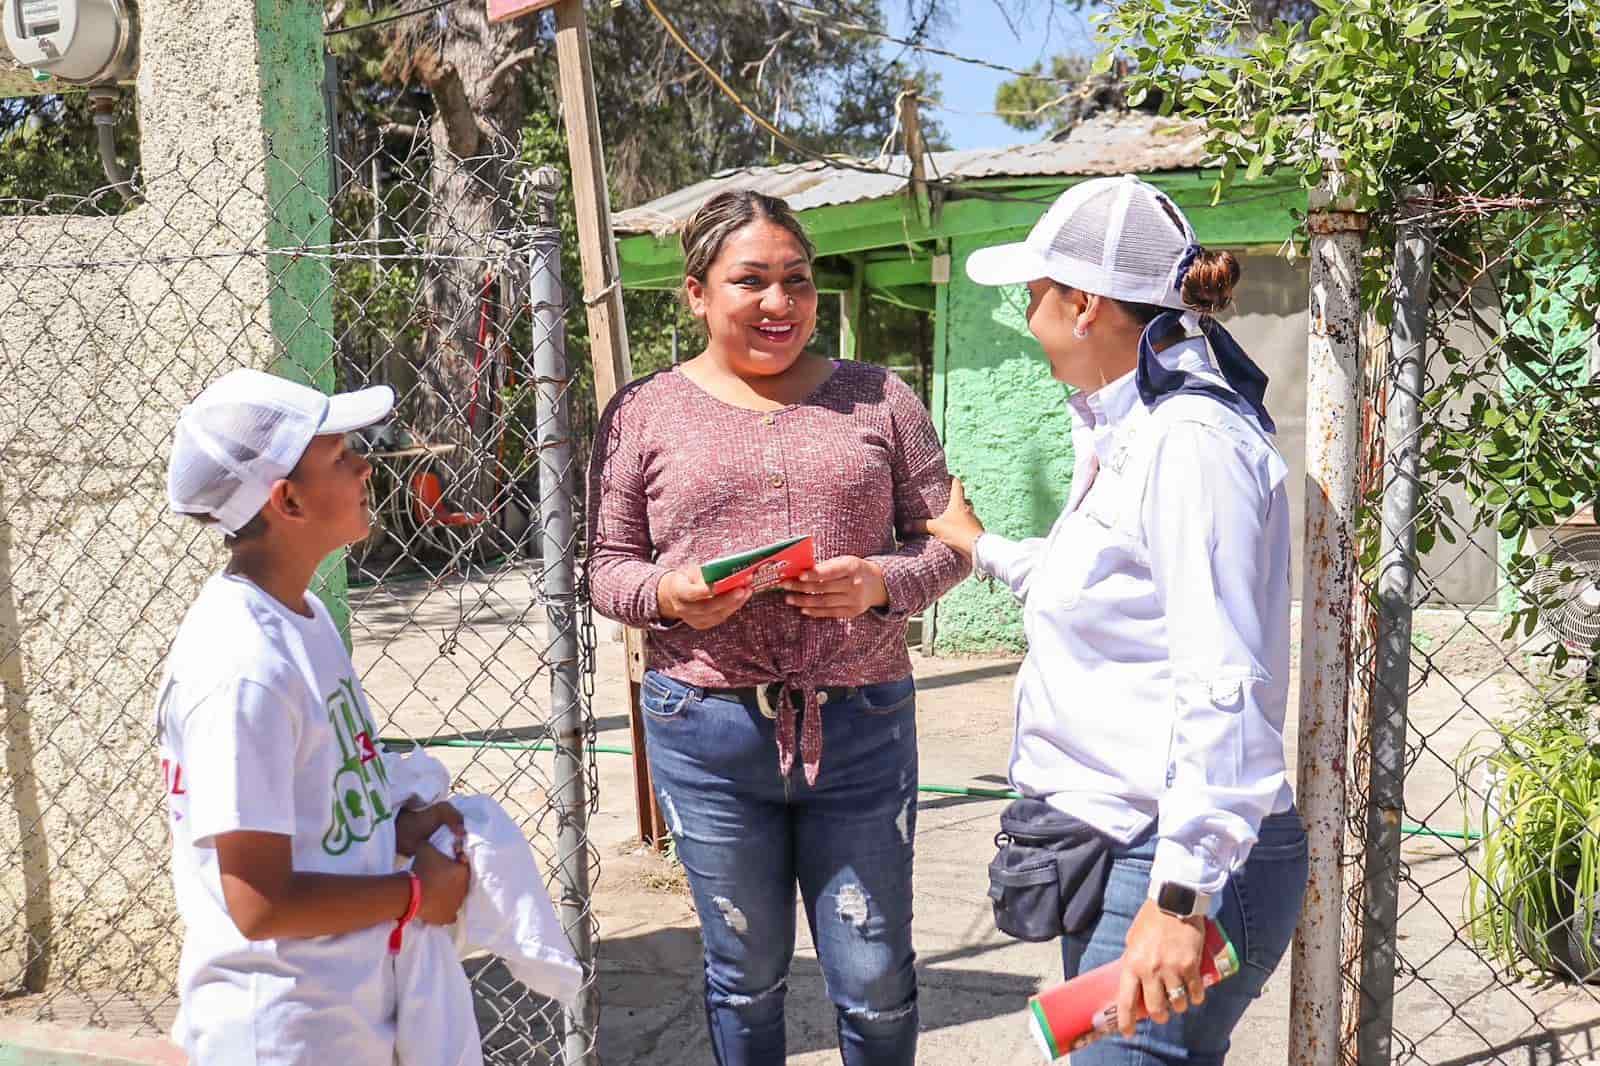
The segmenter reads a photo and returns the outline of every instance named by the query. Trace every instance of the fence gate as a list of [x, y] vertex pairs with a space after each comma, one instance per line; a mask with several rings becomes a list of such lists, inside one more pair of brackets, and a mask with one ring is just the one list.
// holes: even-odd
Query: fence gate
[[372, 473], [373, 535], [323, 567], [317, 585], [344, 626], [386, 747], [421, 745], [451, 767], [457, 791], [491, 794], [525, 827], [589, 980], [573, 1015], [512, 982], [501, 966], [469, 960], [487, 1062], [593, 1062], [596, 1017], [589, 887], [598, 861], [586, 833], [596, 799], [591, 706], [593, 637], [578, 578], [579, 478], [593, 402], [566, 359], [556, 174], [520, 164], [514, 147], [486, 138], [483, 158], [459, 160], [429, 143], [426, 129], [412, 142], [342, 143], [326, 166], [297, 168], [287, 197], [281, 161], [241, 161], [219, 142], [217, 160], [147, 160], [134, 209], [108, 214], [117, 199], [0, 203], [0, 320], [0, 652], [5, 769], [0, 778], [0, 1017], [159, 1035], [171, 1024], [180, 929], [172, 901], [163, 797], [153, 741], [153, 688], [183, 608], [223, 559], [218, 534], [165, 513], [164, 482], [172, 422], [183, 401], [233, 365], [268, 367], [330, 389], [390, 383], [400, 396], [397, 419], [363, 438]]

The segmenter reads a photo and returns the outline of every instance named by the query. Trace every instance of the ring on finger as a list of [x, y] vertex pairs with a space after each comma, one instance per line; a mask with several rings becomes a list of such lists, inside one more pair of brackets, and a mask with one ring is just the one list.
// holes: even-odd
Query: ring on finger
[[1168, 1000], [1170, 1004], [1175, 1004], [1188, 998], [1188, 989], [1184, 986], [1180, 985], [1168, 988]]

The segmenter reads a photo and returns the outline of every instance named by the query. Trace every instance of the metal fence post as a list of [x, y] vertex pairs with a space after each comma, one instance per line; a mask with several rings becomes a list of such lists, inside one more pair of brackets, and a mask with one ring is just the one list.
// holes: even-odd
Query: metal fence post
[[1348, 693], [1351, 673], [1352, 598], [1356, 556], [1355, 518], [1361, 383], [1360, 253], [1367, 219], [1358, 212], [1335, 167], [1327, 184], [1311, 192], [1308, 225], [1311, 233], [1309, 361], [1307, 379], [1305, 557], [1302, 589], [1298, 753], [1298, 801], [1310, 840], [1310, 874], [1303, 913], [1293, 946], [1289, 1061], [1296, 1066], [1334, 1066], [1338, 1063], [1342, 977], [1340, 945]]
[[[1394, 269], [1394, 310], [1386, 426], [1387, 449], [1377, 590], [1379, 626], [1370, 757], [1366, 845], [1364, 858], [1361, 961], [1357, 1055], [1360, 1066], [1387, 1066], [1391, 1059], [1399, 874], [1400, 831], [1404, 808], [1405, 750], [1410, 672], [1413, 585], [1417, 562], [1415, 526], [1419, 494], [1420, 405], [1425, 371], [1431, 264], [1431, 235], [1417, 222], [1415, 206], [1406, 204], [1396, 241]], [[1426, 188], [1407, 189], [1408, 201], [1429, 194]]]
[[590, 891], [587, 819], [590, 796], [583, 751], [584, 731], [577, 624], [574, 443], [571, 428], [569, 393], [573, 380], [566, 355], [563, 314], [566, 306], [560, 265], [561, 235], [556, 223], [556, 196], [560, 181], [559, 171], [545, 166], [532, 176], [539, 222], [529, 248], [529, 288], [536, 397], [536, 438], [539, 460], [542, 585], [551, 663], [551, 722], [555, 748], [553, 787], [558, 824], [557, 850], [561, 920], [586, 973], [576, 1006], [566, 1013], [563, 1055], [566, 1066], [595, 1063], [598, 1007], [593, 971], [594, 957], [589, 910]]

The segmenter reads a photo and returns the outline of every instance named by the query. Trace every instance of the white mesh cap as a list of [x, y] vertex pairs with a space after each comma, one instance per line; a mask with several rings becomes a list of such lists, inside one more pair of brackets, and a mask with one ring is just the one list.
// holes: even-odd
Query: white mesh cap
[[209, 385], [179, 416], [168, 474], [168, 505], [178, 513], [212, 516], [223, 531], [233, 533], [252, 519], [266, 503], [274, 483], [290, 474], [315, 436], [347, 433], [383, 420], [392, 412], [396, 396], [389, 386], [372, 387], [351, 393], [329, 396], [307, 386], [256, 370], [236, 369]]
[[1024, 241], [982, 249], [972, 254], [965, 265], [970, 279], [982, 285], [1012, 285], [1047, 278], [1083, 291], [1126, 301], [1185, 309], [1177, 288], [1179, 270], [1196, 241], [1192, 227], [1177, 206], [1162, 191], [1132, 175], [1087, 180], [1065, 191], [1039, 220]]

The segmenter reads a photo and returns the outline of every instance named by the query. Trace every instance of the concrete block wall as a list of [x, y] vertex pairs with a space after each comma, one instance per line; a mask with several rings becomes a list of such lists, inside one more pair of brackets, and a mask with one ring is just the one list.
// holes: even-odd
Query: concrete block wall
[[[189, 600], [222, 560], [220, 537], [165, 513], [165, 472], [172, 424], [181, 405], [220, 371], [238, 365], [271, 367], [285, 355], [272, 327], [294, 271], [326, 270], [325, 262], [275, 263], [262, 254], [275, 223], [268, 206], [326, 186], [326, 159], [308, 158], [322, 132], [320, 5], [272, 0], [145, 0], [140, 9], [142, 65], [138, 83], [144, 201], [120, 217], [0, 217], [0, 549], [0, 766], [0, 993], [96, 987], [133, 991], [171, 987], [180, 943], [166, 866], [169, 845], [153, 733], [153, 698], [163, 655]], [[268, 174], [264, 159], [287, 153], [292, 180]]]

